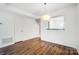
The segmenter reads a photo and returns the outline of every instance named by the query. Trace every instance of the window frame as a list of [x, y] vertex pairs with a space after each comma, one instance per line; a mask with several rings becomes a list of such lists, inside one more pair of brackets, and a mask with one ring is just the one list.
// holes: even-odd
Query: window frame
[[[50, 21], [48, 21], [48, 26], [47, 30], [64, 30], [64, 26], [63, 29], [55, 28], [50, 28]], [[59, 15], [61, 16], [55, 16], [51, 18], [54, 18], [63, 16], [64, 18], [64, 15]], [[65, 22], [64, 21], [64, 23], [65, 23]]]

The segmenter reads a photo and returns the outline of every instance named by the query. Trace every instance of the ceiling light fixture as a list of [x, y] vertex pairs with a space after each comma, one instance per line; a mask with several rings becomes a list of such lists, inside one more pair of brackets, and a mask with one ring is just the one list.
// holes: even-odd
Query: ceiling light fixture
[[44, 5], [47, 5], [47, 3], [44, 3]]
[[44, 7], [45, 11], [44, 9], [45, 14], [44, 14], [39, 18], [42, 20], [49, 20], [50, 19], [50, 15], [46, 14], [47, 13], [46, 9], [47, 5], [47, 3], [44, 3], [44, 5], [45, 9]]
[[51, 17], [47, 14], [41, 16], [41, 20], [49, 20], [50, 18]]

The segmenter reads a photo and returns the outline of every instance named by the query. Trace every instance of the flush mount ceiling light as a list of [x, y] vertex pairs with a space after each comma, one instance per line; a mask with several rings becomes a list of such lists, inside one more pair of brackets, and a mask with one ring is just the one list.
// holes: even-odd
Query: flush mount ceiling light
[[44, 5], [47, 5], [47, 3], [44, 3]]
[[43, 9], [45, 10], [43, 12], [45, 13], [39, 18], [42, 20], [49, 20], [50, 19], [50, 15], [48, 15], [47, 10], [47, 3], [44, 3], [43, 7], [44, 5]]
[[49, 20], [50, 18], [51, 17], [47, 14], [41, 16], [41, 20]]

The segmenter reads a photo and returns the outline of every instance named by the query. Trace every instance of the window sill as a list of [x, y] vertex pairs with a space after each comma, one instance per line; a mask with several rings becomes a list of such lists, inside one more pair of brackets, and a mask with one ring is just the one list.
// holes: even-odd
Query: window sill
[[47, 28], [47, 30], [66, 30], [64, 29], [51, 29]]

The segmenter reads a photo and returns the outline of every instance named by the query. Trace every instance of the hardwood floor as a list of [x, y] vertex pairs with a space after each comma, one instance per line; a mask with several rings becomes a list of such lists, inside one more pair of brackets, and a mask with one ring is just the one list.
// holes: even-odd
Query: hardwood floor
[[49, 42], [41, 40], [40, 39], [39, 37], [35, 38], [29, 40], [17, 42], [16, 43], [6, 47], [2, 48], [0, 48], [0, 54], [5, 55], [77, 55], [78, 53], [76, 49], [71, 47], [64, 46], [59, 44]]

